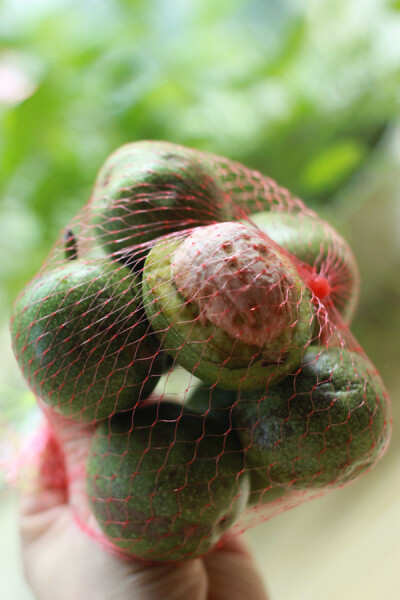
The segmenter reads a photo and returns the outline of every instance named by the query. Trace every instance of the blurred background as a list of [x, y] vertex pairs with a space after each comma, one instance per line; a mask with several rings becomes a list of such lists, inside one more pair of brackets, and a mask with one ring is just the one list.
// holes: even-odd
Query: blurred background
[[[164, 139], [223, 155], [264, 172], [301, 197], [342, 233], [352, 246], [361, 268], [362, 287], [359, 307], [352, 330], [381, 373], [392, 397], [393, 433], [390, 450], [372, 472], [346, 488], [337, 490], [249, 530], [247, 536], [273, 600], [381, 598], [400, 598], [400, 576], [397, 562], [400, 548], [400, 443], [397, 433], [400, 411], [397, 390], [400, 386], [400, 110], [400, 2], [396, 0], [114, 0], [3, 0], [0, 6], [0, 459], [4, 467], [13, 452], [13, 441], [29, 430], [32, 399], [17, 369], [10, 348], [8, 325], [11, 302], [29, 279], [36, 273], [62, 228], [88, 200], [96, 173], [107, 156], [121, 144], [140, 139]], [[28, 600], [32, 597], [23, 580], [19, 555], [15, 495], [3, 480], [0, 498], [0, 586], [8, 599]]]

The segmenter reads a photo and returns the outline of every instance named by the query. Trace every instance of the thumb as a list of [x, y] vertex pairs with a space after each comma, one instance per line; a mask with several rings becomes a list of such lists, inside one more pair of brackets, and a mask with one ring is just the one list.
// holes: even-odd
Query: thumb
[[209, 581], [210, 594], [207, 600], [241, 600], [244, 598], [251, 598], [251, 600], [268, 600], [261, 577], [256, 569], [252, 558], [242, 538], [229, 533], [225, 538], [223, 544], [218, 546], [215, 550], [204, 558], [204, 563], [207, 573]]
[[[84, 522], [90, 518], [85, 489], [85, 472], [86, 458], [88, 454], [93, 433], [93, 428], [68, 421], [50, 409], [42, 405], [42, 419], [36, 431], [29, 439], [25, 445], [19, 458], [19, 479], [21, 524], [22, 534], [27, 529], [32, 535], [32, 517], [36, 516], [35, 522], [45, 524], [46, 520], [54, 516], [55, 509], [61, 509], [68, 506], [78, 521]], [[41, 526], [36, 534], [40, 535]], [[29, 521], [29, 528], [24, 527]]]
[[42, 419], [36, 430], [25, 442], [19, 454], [17, 461], [17, 486], [20, 493], [22, 514], [33, 514], [43, 511], [67, 502], [67, 479], [63, 453], [54, 432], [47, 419], [42, 414]]

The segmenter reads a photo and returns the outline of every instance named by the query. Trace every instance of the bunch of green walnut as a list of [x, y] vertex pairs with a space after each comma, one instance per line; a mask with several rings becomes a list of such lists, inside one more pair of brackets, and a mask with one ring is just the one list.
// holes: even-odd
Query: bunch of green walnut
[[[381, 379], [347, 330], [357, 301], [358, 272], [351, 250], [342, 237], [303, 203], [268, 178], [230, 160], [164, 142], [139, 142], [125, 145], [108, 158], [98, 175], [91, 199], [54, 250], [50, 260], [16, 300], [11, 321], [14, 353], [29, 386], [44, 405], [71, 420], [93, 426], [93, 438], [87, 462], [87, 493], [90, 507], [105, 537], [128, 554], [151, 560], [182, 560], [206, 554], [247, 509], [276, 501], [287, 490], [321, 489], [348, 482], [376, 462], [388, 441], [388, 398]], [[183, 403], [166, 393], [169, 375], [176, 366], [192, 375]]]

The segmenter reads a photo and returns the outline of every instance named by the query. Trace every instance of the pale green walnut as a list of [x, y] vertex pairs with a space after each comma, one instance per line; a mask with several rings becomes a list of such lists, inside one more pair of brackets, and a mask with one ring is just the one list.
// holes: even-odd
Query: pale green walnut
[[157, 561], [177, 561], [195, 558], [208, 552], [240, 517], [247, 504], [249, 489], [249, 478], [243, 471], [243, 454], [235, 434], [220, 435], [218, 427], [211, 418], [205, 423], [202, 415], [188, 414], [177, 404], [161, 402], [156, 404], [117, 416], [99, 427], [93, 440], [87, 466], [87, 490], [92, 511], [107, 538], [126, 552], [140, 558]]
[[143, 276], [144, 306], [151, 325], [168, 353], [174, 356], [176, 361], [206, 383], [230, 390], [254, 390], [281, 379], [298, 366], [305, 346], [309, 343], [313, 328], [313, 309], [310, 292], [287, 257], [278, 251], [259, 233], [239, 223], [228, 222], [195, 229], [186, 239], [161, 240], [150, 252], [146, 260]]
[[344, 239], [330, 224], [314, 215], [306, 213], [292, 213], [276, 211], [263, 211], [250, 215], [251, 223], [304, 264], [302, 271], [307, 282], [316, 295], [322, 300], [330, 298], [343, 317], [345, 323], [349, 324], [354, 314], [358, 298], [359, 286], [359, 274], [357, 264], [350, 246]]
[[276, 485], [297, 489], [307, 489], [338, 485], [353, 479], [377, 461], [389, 439], [388, 402], [382, 381], [367, 359], [361, 355], [341, 348], [321, 348], [311, 346], [305, 356], [300, 370], [270, 389], [241, 394], [232, 410], [233, 423], [240, 438], [245, 455], [246, 464], [259, 472], [260, 476]]
[[[182, 146], [160, 141], [141, 141], [124, 145], [111, 155], [100, 170], [96, 181], [90, 203], [92, 214], [92, 222], [95, 226], [98, 241], [108, 253], [115, 252], [123, 253], [129, 247], [132, 251], [132, 263], [136, 260], [140, 261], [148, 250], [150, 242], [163, 235], [206, 224], [225, 220], [227, 213], [227, 202], [226, 195], [215, 180], [212, 173], [205, 163], [201, 163], [193, 151]], [[148, 244], [141, 249], [137, 247], [141, 244]]]
[[34, 393], [61, 414], [81, 422], [93, 422], [107, 418], [117, 411], [129, 409], [148, 396], [158, 381], [166, 355], [159, 352], [160, 344], [150, 329], [141, 306], [141, 288], [138, 276], [131, 273], [127, 268], [103, 258], [91, 261], [74, 259], [61, 266], [43, 272], [26, 287], [13, 306], [11, 325], [13, 349], [23, 374]]

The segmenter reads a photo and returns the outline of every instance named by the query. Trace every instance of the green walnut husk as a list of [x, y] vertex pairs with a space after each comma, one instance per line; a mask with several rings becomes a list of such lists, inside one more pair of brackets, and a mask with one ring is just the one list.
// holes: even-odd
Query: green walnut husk
[[139, 558], [156, 561], [177, 561], [195, 558], [208, 552], [240, 517], [247, 503], [249, 488], [248, 476], [243, 471], [243, 455], [237, 438], [233, 433], [225, 436], [219, 434], [218, 426], [209, 418], [205, 424], [203, 415], [186, 414], [182, 407], [172, 403], [161, 402], [158, 404], [136, 409], [133, 415], [125, 414], [114, 417], [110, 422], [101, 424], [94, 437], [87, 465], [87, 490], [92, 511], [107, 538], [124, 551]]
[[237, 396], [236, 392], [214, 387], [207, 387], [203, 385], [197, 385], [191, 392], [185, 401], [184, 405], [187, 412], [193, 411], [197, 414], [201, 414], [216, 421], [221, 423], [221, 428], [224, 432], [231, 428], [230, 417], [232, 406], [237, 400]]
[[[232, 410], [234, 405], [239, 401], [236, 392], [221, 389], [216, 387], [208, 388], [203, 385], [198, 385], [193, 389], [184, 405], [187, 413], [192, 413], [203, 415], [205, 419], [212, 419], [219, 427], [220, 434], [223, 435], [229, 432], [236, 431], [232, 422]], [[265, 473], [260, 473], [258, 469], [248, 469], [246, 464], [245, 469], [250, 478], [250, 490], [248, 504], [252, 506], [271, 503], [285, 494], [285, 490], [281, 487], [274, 486], [265, 475]]]
[[233, 421], [246, 455], [246, 465], [259, 470], [259, 475], [278, 485], [299, 489], [317, 488], [342, 484], [354, 478], [376, 461], [388, 439], [387, 413], [388, 409], [383, 383], [376, 372], [362, 355], [339, 348], [324, 348], [310, 347], [298, 372], [270, 389], [243, 394], [233, 408]]
[[329, 287], [329, 292], [334, 304], [341, 314], [345, 323], [349, 324], [354, 314], [358, 298], [359, 286], [359, 276], [357, 264], [350, 246], [331, 225], [315, 216], [300, 213], [276, 212], [263, 211], [251, 215], [251, 222], [261, 231], [265, 233], [275, 242], [299, 260], [312, 268], [315, 275], [321, 275], [326, 281]]
[[286, 493], [286, 489], [271, 482], [265, 472], [260, 472], [260, 469], [247, 468], [248, 463], [246, 461], [246, 470], [250, 477], [250, 491], [248, 504], [251, 506], [260, 506], [270, 504], [283, 497]]
[[133, 246], [133, 258], [130, 262], [133, 266], [135, 260], [142, 266], [141, 260], [148, 250], [148, 244], [140, 253], [137, 246], [151, 242], [159, 236], [218, 221], [224, 221], [227, 215], [226, 208], [226, 196], [215, 181], [211, 172], [205, 164], [201, 164], [192, 151], [182, 146], [160, 141], [140, 141], [122, 146], [109, 157], [99, 172], [91, 199], [92, 222], [95, 226], [99, 243], [103, 246], [107, 253], [121, 252], [126, 262], [127, 258], [123, 251]]
[[240, 163], [224, 157], [202, 152], [198, 154], [201, 161], [209, 164], [221, 186], [232, 200], [227, 207], [229, 214], [227, 220], [239, 220], [261, 211], [277, 210], [290, 211], [294, 213], [302, 213], [307, 210], [303, 202], [287, 189], [281, 186], [275, 181], [261, 172], [251, 169]]
[[146, 398], [158, 381], [165, 355], [157, 353], [160, 345], [151, 331], [140, 306], [141, 290], [138, 279], [126, 268], [105, 259], [87, 262], [77, 259], [42, 273], [27, 286], [13, 307], [11, 326], [13, 349], [21, 370], [34, 393], [61, 414], [81, 422], [93, 422], [109, 417], [116, 411], [132, 408], [142, 398]]
[[[265, 240], [239, 223], [225, 223], [219, 225], [196, 229], [184, 243], [181, 239], [163, 240], [155, 245], [147, 257], [143, 274], [143, 286], [144, 304], [148, 318], [167, 352], [171, 354], [179, 364], [209, 385], [214, 385], [227, 390], [249, 390], [260, 389], [268, 383], [277, 382], [298, 366], [304, 349], [309, 342], [313, 328], [313, 309], [310, 291], [305, 285], [288, 259], [277, 251], [273, 252], [265, 246]], [[230, 256], [218, 263], [213, 252], [200, 265], [194, 266], [194, 260], [202, 261], [199, 239], [210, 240], [217, 230], [216, 238], [219, 244], [222, 235], [231, 240], [228, 245], [235, 247], [234, 232], [243, 238], [255, 256], [251, 265], [264, 260], [261, 254], [266, 253], [279, 265], [280, 278], [288, 278], [291, 298], [286, 304], [292, 312], [289, 320], [272, 342], [262, 342], [248, 343], [247, 338], [229, 333], [224, 324], [218, 326], [219, 314], [208, 318], [199, 304], [205, 297], [199, 300], [185, 296], [174, 272], [177, 267], [177, 253], [182, 251], [180, 244], [186, 243], [187, 248], [193, 252], [194, 256], [183, 254], [183, 275], [196, 271], [200, 278], [204, 275], [204, 281], [199, 280], [199, 288], [211, 282], [221, 289], [208, 294], [211, 299], [223, 294], [228, 284], [246, 290], [253, 281], [250, 269], [247, 288], [241, 281], [247, 266], [233, 271], [230, 281], [218, 281], [222, 268], [229, 274]], [[272, 330], [275, 325], [275, 314], [270, 315], [268, 324], [250, 310], [243, 314], [227, 301], [220, 314], [225, 318], [237, 321], [231, 325], [240, 328], [247, 334], [251, 317], [254, 336], [263, 328]], [[206, 274], [208, 265], [217, 272], [210, 275]], [[225, 244], [221, 242], [221, 248], [225, 248]], [[259, 255], [257, 243], [260, 247]]]

